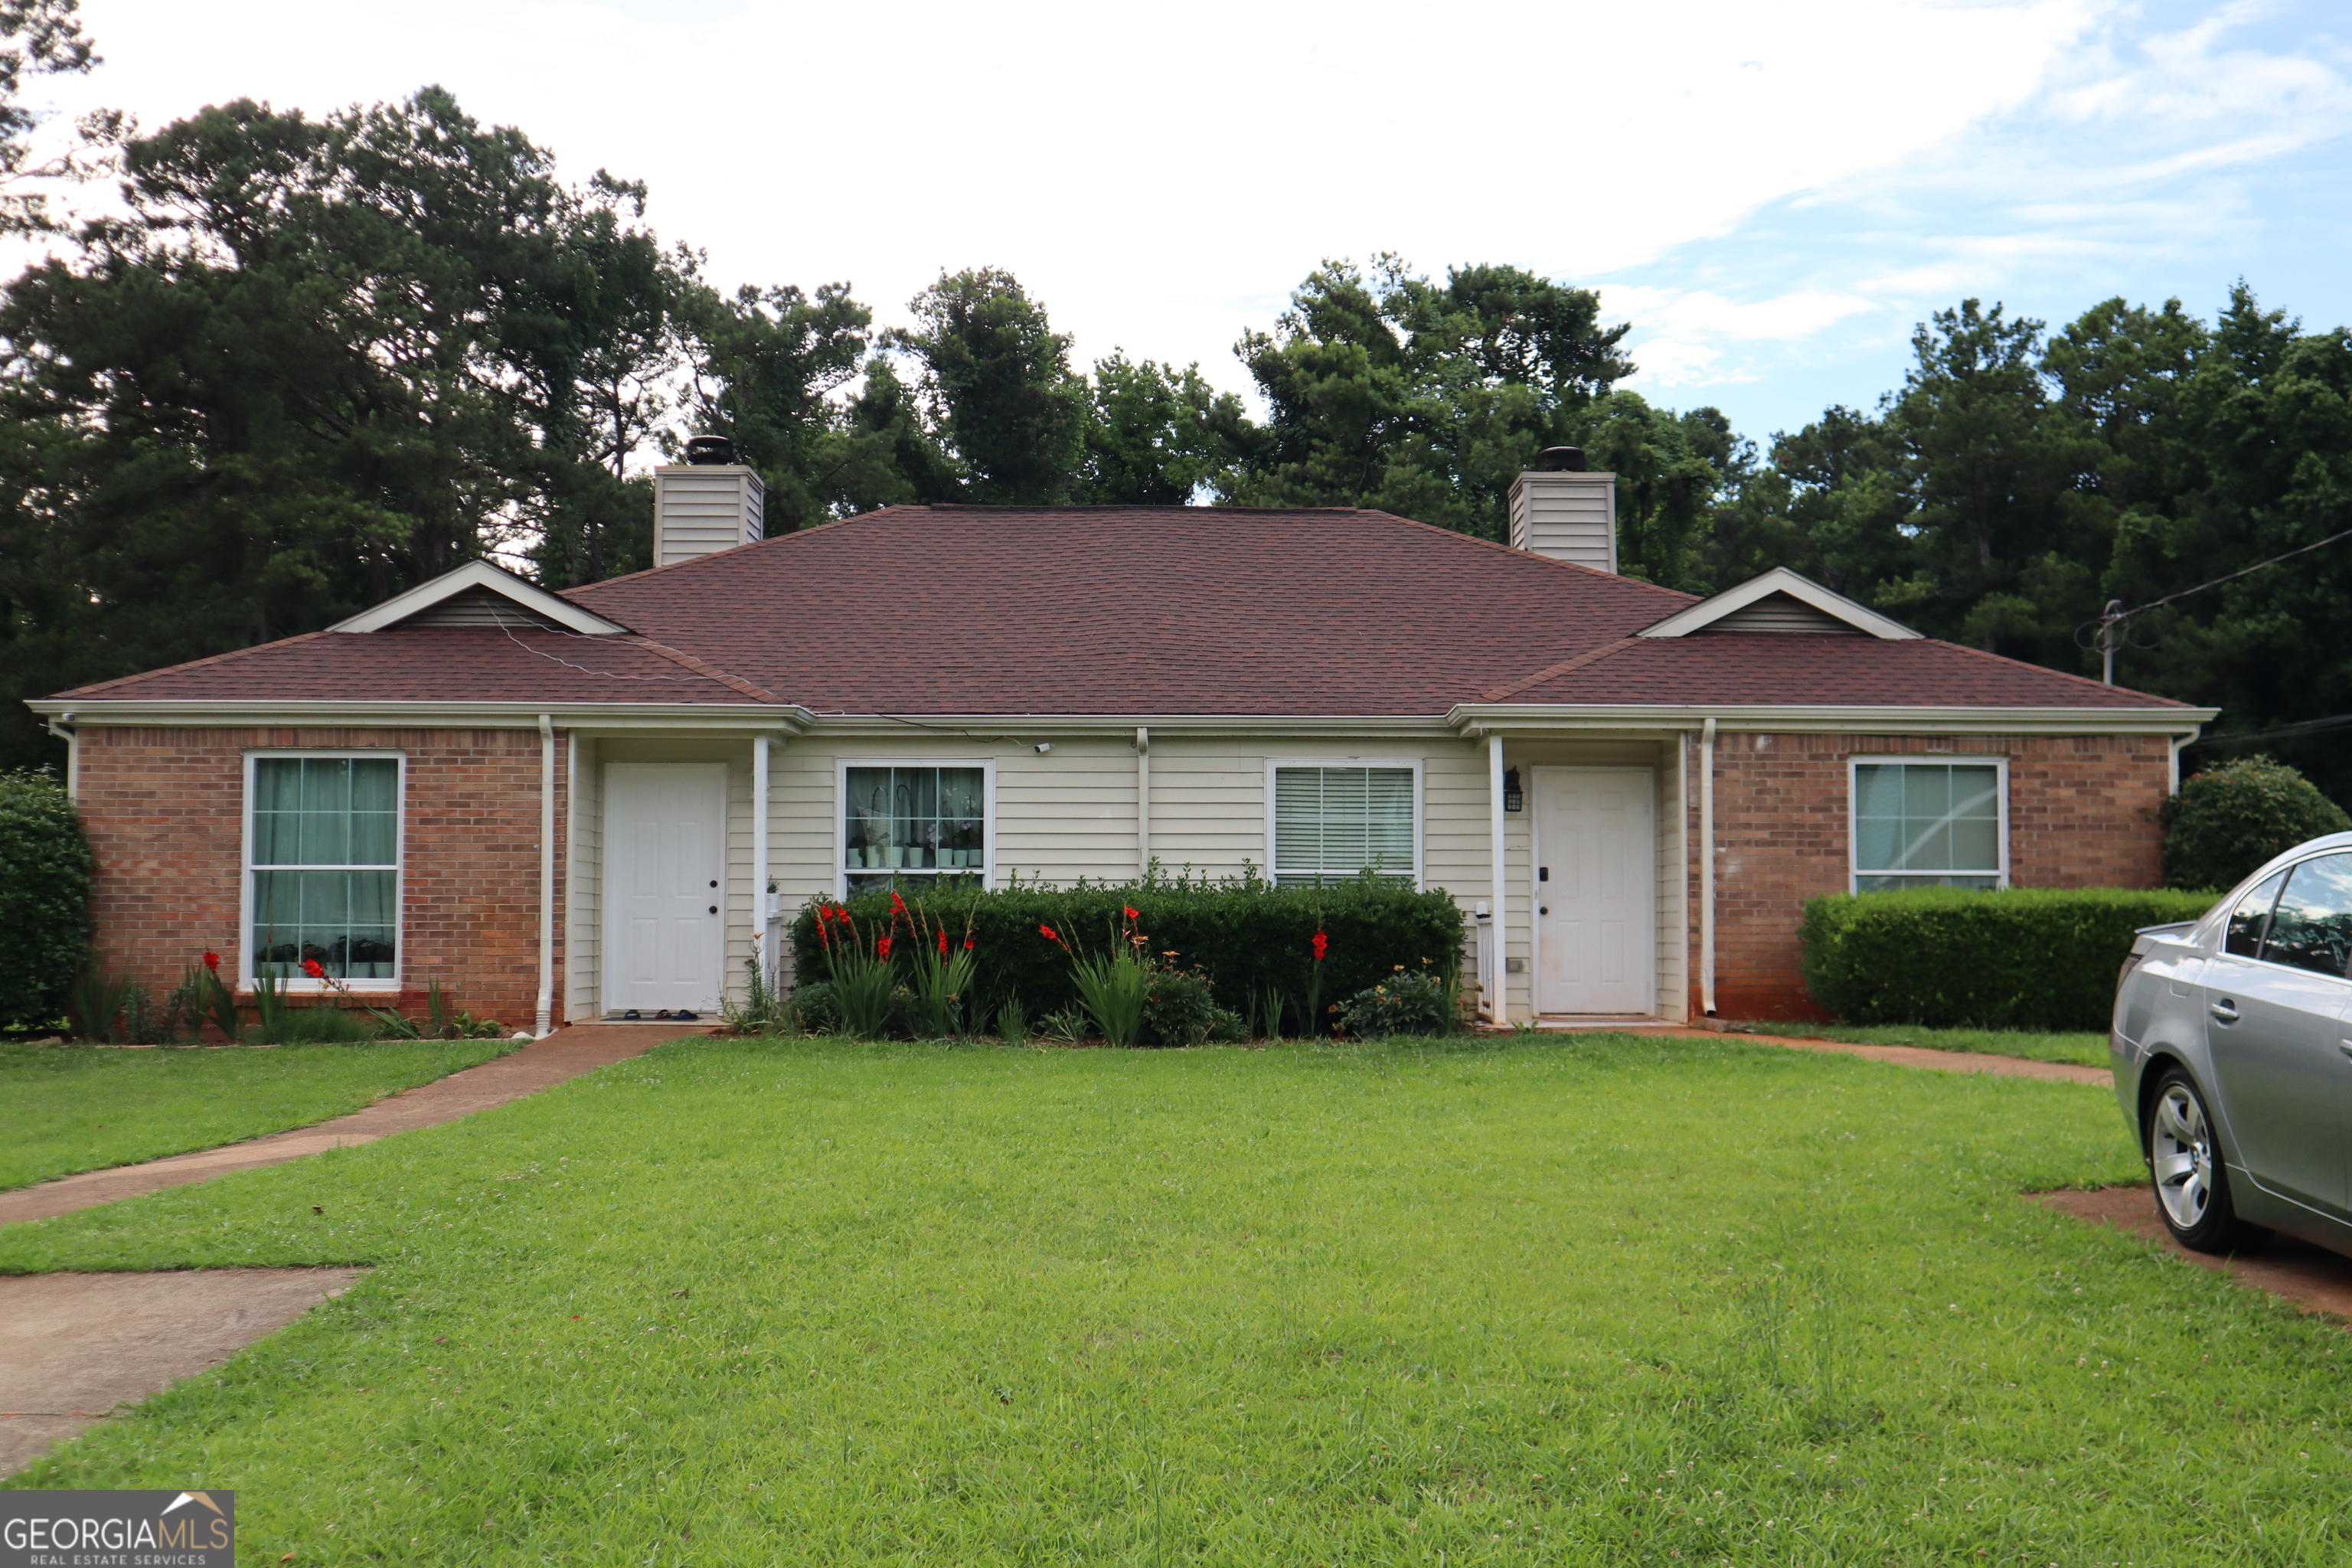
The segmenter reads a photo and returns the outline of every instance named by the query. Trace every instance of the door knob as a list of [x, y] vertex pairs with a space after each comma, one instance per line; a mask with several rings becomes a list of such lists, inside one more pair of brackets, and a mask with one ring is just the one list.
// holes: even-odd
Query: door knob
[[718, 912], [718, 906], [709, 906], [709, 912], [714, 915]]
[[1549, 915], [1549, 910], [1548, 907], [1538, 906], [1538, 914]]
[[2241, 1015], [2233, 1002], [2226, 997], [2210, 1004], [2209, 1010], [2213, 1017], [2225, 1025], [2234, 1023]]

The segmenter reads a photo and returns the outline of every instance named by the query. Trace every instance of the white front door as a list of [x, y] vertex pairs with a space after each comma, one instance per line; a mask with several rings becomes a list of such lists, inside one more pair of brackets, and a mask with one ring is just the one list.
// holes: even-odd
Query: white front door
[[717, 1009], [723, 993], [724, 844], [727, 772], [725, 763], [613, 763], [606, 765], [604, 849], [604, 1006], [607, 1013]]
[[1542, 767], [1532, 769], [1535, 809], [1536, 1005], [1540, 1014], [1650, 1015], [1655, 1005], [1655, 908], [1657, 868], [1652, 774], [1649, 769]]

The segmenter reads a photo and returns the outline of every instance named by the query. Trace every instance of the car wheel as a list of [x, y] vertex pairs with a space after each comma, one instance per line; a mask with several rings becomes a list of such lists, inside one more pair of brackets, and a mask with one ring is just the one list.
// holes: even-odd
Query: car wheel
[[2231, 1202], [2226, 1169], [2201, 1093], [2188, 1074], [2177, 1067], [2166, 1069], [2152, 1098], [2144, 1144], [2161, 1216], [2172, 1235], [2188, 1249], [2222, 1254], [2259, 1243], [2270, 1233], [2238, 1219]]

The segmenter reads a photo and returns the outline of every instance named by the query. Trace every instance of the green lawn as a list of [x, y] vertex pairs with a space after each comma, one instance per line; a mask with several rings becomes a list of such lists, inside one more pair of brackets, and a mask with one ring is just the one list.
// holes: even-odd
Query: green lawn
[[132, 1049], [0, 1044], [0, 1190], [53, 1177], [214, 1147], [353, 1112], [393, 1091], [423, 1084], [513, 1050], [508, 1042], [465, 1041], [297, 1047]]
[[1876, 1026], [1772, 1022], [1739, 1022], [1727, 1026], [1734, 1032], [1819, 1038], [1878, 1045], [1906, 1046], [1948, 1051], [1999, 1054], [2037, 1060], [2105, 1068], [2110, 1065], [2107, 1036], [2103, 1033], [2044, 1032], [2009, 1030], [1932, 1028], [1896, 1025]]
[[2135, 1179], [2137, 1164], [2109, 1095], [2086, 1086], [1917, 1071], [1744, 1041], [1559, 1037], [1412, 1046], [1116, 1053], [695, 1039], [447, 1126], [0, 1233], [0, 1269], [373, 1262], [370, 1280], [241, 1357], [86, 1436], [16, 1483], [48, 1487], [236, 1487], [251, 1561], [762, 1564], [773, 1563], [2341, 1563], [2352, 1551], [2339, 1484], [2352, 1470], [2345, 1333], [2126, 1237], [2022, 1201], [2021, 1188]]

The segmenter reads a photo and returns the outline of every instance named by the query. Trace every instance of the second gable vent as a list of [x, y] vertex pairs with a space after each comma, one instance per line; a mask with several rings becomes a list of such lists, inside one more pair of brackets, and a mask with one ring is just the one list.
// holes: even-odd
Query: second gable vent
[[1774, 593], [1721, 616], [1701, 630], [1700, 635], [1720, 632], [1778, 633], [1857, 636], [1866, 636], [1862, 630], [1785, 593]]

